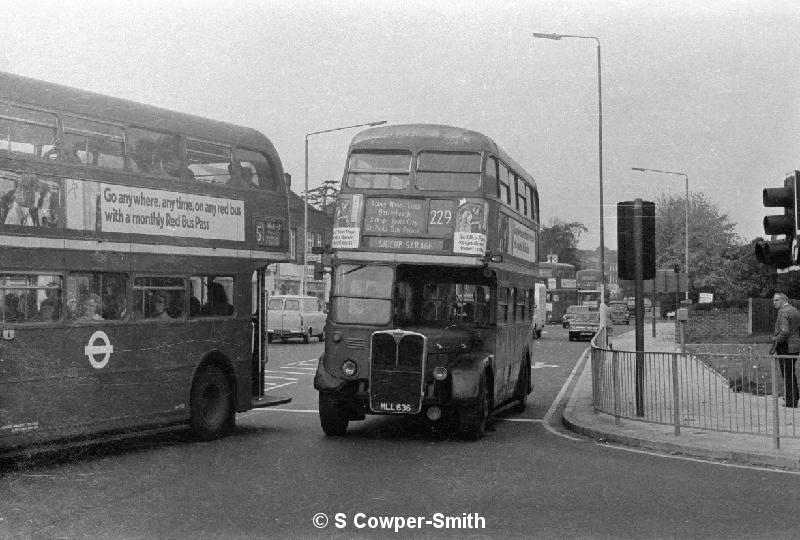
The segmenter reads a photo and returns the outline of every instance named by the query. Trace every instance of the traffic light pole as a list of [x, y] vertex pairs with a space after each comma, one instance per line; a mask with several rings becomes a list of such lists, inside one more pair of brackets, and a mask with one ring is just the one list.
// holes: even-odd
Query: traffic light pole
[[[635, 270], [634, 290], [635, 298], [635, 349], [636, 353], [635, 370], [635, 396], [636, 416], [644, 417], [643, 395], [644, 377], [644, 282], [643, 278], [644, 272], [643, 266], [642, 211], [642, 200], [637, 198], [634, 202], [633, 217], [633, 235]], [[653, 309], [655, 304], [651, 302]]]

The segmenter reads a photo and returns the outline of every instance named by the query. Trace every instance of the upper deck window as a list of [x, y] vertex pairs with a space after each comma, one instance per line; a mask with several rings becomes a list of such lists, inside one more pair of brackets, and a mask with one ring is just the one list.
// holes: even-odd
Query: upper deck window
[[133, 170], [144, 173], [165, 176], [180, 177], [182, 171], [181, 142], [178, 136], [136, 128], [130, 128], [126, 130], [128, 156], [130, 160], [130, 165]]
[[276, 191], [279, 184], [278, 180], [275, 176], [274, 170], [266, 157], [260, 153], [247, 150], [237, 149], [234, 151], [235, 158], [234, 162], [238, 164], [237, 176], [239, 180], [239, 185], [243, 186]]
[[[231, 149], [227, 146], [191, 139], [187, 139], [186, 145], [187, 161], [195, 179], [205, 182], [219, 184], [226, 184], [231, 183], [233, 167], [231, 159]], [[238, 178], [243, 178], [243, 174]], [[247, 182], [252, 182], [248, 178]]]
[[398, 153], [354, 152], [350, 155], [348, 166], [347, 185], [352, 188], [371, 189], [386, 189], [400, 190], [408, 188], [411, 160], [411, 154], [406, 152]]
[[64, 161], [117, 169], [124, 169], [123, 144], [123, 129], [118, 126], [64, 115], [63, 121], [64, 127], [64, 139], [57, 156]]
[[417, 159], [417, 167], [416, 184], [418, 189], [423, 190], [454, 191], [476, 191], [480, 186], [481, 160], [480, 154], [474, 153], [454, 153], [420, 152]]
[[56, 140], [56, 118], [54, 114], [27, 108], [15, 106], [5, 103], [0, 103], [0, 150], [9, 151], [43, 157], [55, 148]]
[[522, 177], [516, 175], [516, 208], [522, 215], [529, 216], [528, 209], [528, 186]]
[[498, 160], [494, 157], [488, 157], [484, 169], [484, 184], [486, 193], [495, 193], [498, 189]]
[[511, 204], [510, 189], [511, 191], [511, 180], [514, 176], [505, 165], [501, 163], [499, 167], [498, 197], [501, 201], [509, 205]]

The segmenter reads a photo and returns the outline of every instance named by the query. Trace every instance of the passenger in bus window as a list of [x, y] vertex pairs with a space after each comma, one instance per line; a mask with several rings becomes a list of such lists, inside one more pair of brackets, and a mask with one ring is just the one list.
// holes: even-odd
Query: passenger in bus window
[[101, 299], [99, 294], [95, 293], [90, 293], [84, 300], [82, 306], [81, 315], [75, 320], [82, 322], [103, 320], [103, 317], [100, 315], [99, 310], [101, 306]]
[[23, 205], [24, 199], [23, 191], [19, 187], [14, 189], [10, 199], [10, 205], [7, 209], [4, 223], [7, 225], [16, 225], [31, 226], [34, 224], [28, 208]]
[[487, 292], [487, 288], [484, 286], [477, 286], [475, 290], [475, 312], [474, 319], [476, 323], [487, 324], [489, 323], [489, 315], [490, 311], [489, 300], [489, 296]]
[[167, 304], [167, 301], [164, 293], [160, 292], [155, 292], [151, 298], [151, 311], [150, 318], [163, 319], [167, 319], [171, 318], [167, 312], [166, 308]]
[[24, 314], [19, 309], [20, 299], [18, 295], [14, 293], [9, 293], [5, 295], [4, 302], [4, 307], [3, 322], [24, 322]]
[[201, 308], [201, 315], [232, 315], [234, 310], [232, 305], [228, 303], [227, 294], [224, 287], [221, 283], [211, 282], [209, 285], [209, 301]]
[[39, 307], [39, 321], [51, 321], [58, 320], [60, 316], [60, 290], [57, 283], [53, 282], [47, 284], [45, 291], [46, 298], [41, 303]]

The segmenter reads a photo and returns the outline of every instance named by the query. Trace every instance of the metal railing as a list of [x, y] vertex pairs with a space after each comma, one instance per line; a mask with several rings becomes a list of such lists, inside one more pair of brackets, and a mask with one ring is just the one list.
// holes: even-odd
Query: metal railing
[[616, 424], [623, 418], [674, 426], [676, 436], [683, 428], [772, 436], [775, 448], [780, 448], [780, 437], [800, 438], [798, 409], [785, 406], [783, 381], [776, 356], [758, 353], [744, 345], [742, 354], [685, 354], [674, 352], [640, 352], [615, 350], [606, 346], [605, 328], [593, 339], [591, 351], [593, 395], [593, 404], [596, 411], [614, 415]]

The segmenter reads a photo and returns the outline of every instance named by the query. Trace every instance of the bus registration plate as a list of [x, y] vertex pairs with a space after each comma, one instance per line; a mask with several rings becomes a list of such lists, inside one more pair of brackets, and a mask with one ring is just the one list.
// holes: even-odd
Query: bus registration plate
[[409, 413], [414, 410], [410, 404], [404, 403], [395, 403], [379, 402], [379, 410], [384, 412], [405, 413]]

